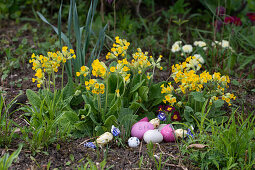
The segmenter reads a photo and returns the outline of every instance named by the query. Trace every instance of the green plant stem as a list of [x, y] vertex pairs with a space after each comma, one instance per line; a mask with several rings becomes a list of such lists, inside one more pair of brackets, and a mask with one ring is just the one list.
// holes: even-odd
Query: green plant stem
[[106, 81], [106, 91], [105, 92], [106, 98], [104, 111], [106, 114], [107, 110], [107, 106], [108, 102], [107, 104], [108, 96], [108, 88], [109, 84], [108, 81], [109, 76], [107, 74]]
[[55, 94], [55, 74], [53, 70], [52, 79], [53, 77], [53, 82], [54, 92]]
[[116, 0], [114, 0], [113, 7], [114, 5], [114, 36], [116, 36]]
[[97, 94], [98, 101], [98, 105], [99, 109], [98, 108], [99, 112], [99, 115], [101, 112], [103, 122], [105, 122], [105, 114], [103, 110], [102, 112], [101, 103], [101, 99], [100, 94]]
[[63, 84], [64, 74], [64, 68], [65, 64], [63, 64], [62, 69], [62, 74], [61, 87], [61, 92], [63, 88]]
[[150, 89], [151, 84], [152, 84], [155, 72], [155, 66], [153, 66], [153, 69], [152, 76], [149, 86]]
[[48, 89], [50, 92], [50, 82], [51, 74], [49, 72], [48, 77], [49, 75], [48, 80]]

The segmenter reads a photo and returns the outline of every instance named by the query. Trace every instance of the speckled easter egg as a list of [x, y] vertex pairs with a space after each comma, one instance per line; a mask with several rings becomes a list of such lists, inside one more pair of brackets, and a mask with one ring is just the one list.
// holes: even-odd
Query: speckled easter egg
[[133, 147], [138, 147], [139, 143], [140, 145], [140, 140], [136, 137], [131, 137], [128, 139], [128, 143], [129, 147], [135, 148]]
[[171, 142], [175, 141], [175, 136], [174, 131], [170, 126], [170, 124], [169, 124], [165, 126], [164, 126], [161, 131], [161, 133], [163, 136], [163, 140], [166, 142]]
[[142, 139], [145, 132], [149, 130], [153, 130], [154, 128], [154, 127], [151, 123], [147, 122], [139, 122], [135, 123], [132, 127], [131, 132], [131, 136], [139, 138], [140, 140]]
[[138, 121], [139, 122], [149, 122], [149, 121], [148, 117], [144, 117], [144, 118]]
[[146, 143], [152, 142], [153, 143], [159, 143], [163, 141], [163, 137], [161, 133], [157, 130], [156, 129], [154, 130], [149, 130], [145, 132], [143, 138]]

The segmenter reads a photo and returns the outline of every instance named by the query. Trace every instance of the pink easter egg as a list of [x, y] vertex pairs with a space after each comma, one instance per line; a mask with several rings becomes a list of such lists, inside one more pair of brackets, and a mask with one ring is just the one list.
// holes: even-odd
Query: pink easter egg
[[148, 117], [144, 117], [144, 118], [138, 121], [139, 122], [149, 122], [149, 121]]
[[164, 126], [161, 131], [161, 133], [163, 136], [163, 140], [166, 142], [171, 142], [175, 141], [175, 136], [174, 131], [170, 126], [170, 124], [169, 124], [165, 126]]
[[132, 127], [131, 132], [131, 136], [139, 138], [140, 140], [142, 139], [145, 132], [149, 130], [153, 130], [154, 128], [154, 127], [151, 123], [147, 122], [139, 122], [135, 123]]

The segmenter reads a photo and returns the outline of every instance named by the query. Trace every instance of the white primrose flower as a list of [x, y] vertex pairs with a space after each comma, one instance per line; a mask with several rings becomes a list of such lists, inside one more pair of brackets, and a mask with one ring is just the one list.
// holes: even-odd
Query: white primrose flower
[[229, 42], [225, 40], [222, 40], [221, 45], [223, 48], [229, 48], [230, 46], [229, 47]]
[[181, 49], [178, 43], [174, 43], [172, 46], [171, 52], [172, 51], [174, 53], [180, 51]]
[[178, 44], [180, 46], [182, 43], [182, 41], [177, 41], [173, 44]]
[[203, 41], [195, 41], [194, 44], [194, 46], [203, 47], [207, 46], [205, 45], [207, 44]]
[[204, 64], [204, 60], [202, 56], [199, 54], [195, 54], [194, 57], [196, 57], [197, 60], [202, 64]]
[[214, 47], [217, 45], [218, 45], [222, 44], [218, 41], [214, 41], [214, 43], [213, 41], [211, 45]]
[[187, 44], [188, 45], [184, 45], [182, 48], [183, 52], [186, 53], [191, 53], [193, 49], [191, 45]]

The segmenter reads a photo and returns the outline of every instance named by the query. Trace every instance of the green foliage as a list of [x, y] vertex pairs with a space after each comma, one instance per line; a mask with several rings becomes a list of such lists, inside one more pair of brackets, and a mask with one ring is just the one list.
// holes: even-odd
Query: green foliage
[[70, 102], [73, 96], [69, 96], [64, 98], [63, 97], [62, 91], [56, 91], [53, 93], [47, 90], [41, 90], [37, 93], [29, 89], [28, 89], [26, 93], [29, 101], [30, 106], [25, 105], [22, 110], [26, 112], [26, 115], [31, 118], [27, 120], [30, 125], [29, 127], [22, 127], [21, 131], [23, 135], [23, 138], [29, 146], [32, 151], [38, 152], [46, 146], [46, 147], [50, 144], [54, 142], [62, 139], [66, 139], [70, 131], [71, 126], [68, 121], [65, 121], [65, 110], [70, 110]]
[[10, 168], [13, 161], [18, 158], [18, 156], [23, 146], [23, 144], [20, 144], [18, 149], [15, 151], [10, 155], [9, 154], [9, 153], [4, 154], [1, 158], [0, 156], [0, 169], [3, 170], [8, 170]]
[[106, 159], [105, 159], [101, 162], [99, 164], [95, 164], [91, 159], [87, 158], [87, 161], [89, 162], [85, 163], [84, 167], [83, 165], [77, 167], [78, 170], [88, 170], [86, 169], [92, 170], [103, 169], [107, 168], [105, 169], [108, 170], [114, 167], [113, 165], [109, 167], [106, 168]]
[[[197, 120], [206, 119], [204, 118], [211, 119], [217, 122], [217, 124], [225, 123], [228, 119], [228, 116], [225, 116], [226, 112], [222, 109], [224, 102], [224, 101], [220, 99], [218, 100], [213, 101], [211, 104], [207, 105], [209, 100], [208, 96], [203, 95], [203, 93], [199, 92], [191, 92], [189, 100], [189, 103], [186, 104], [184, 108], [184, 119], [191, 124], [193, 124], [195, 123], [195, 119]], [[207, 107], [209, 109], [204, 109]], [[204, 112], [206, 111], [207, 113], [205, 114]]]
[[8, 146], [11, 142], [12, 140], [15, 136], [15, 132], [16, 128], [13, 127], [13, 121], [8, 117], [13, 113], [8, 113], [8, 111], [12, 105], [16, 102], [15, 99], [15, 98], [8, 104], [6, 106], [5, 99], [3, 96], [2, 91], [0, 91], [0, 146]]
[[[201, 110], [201, 121], [196, 121], [199, 128], [199, 133], [195, 134], [194, 139], [190, 138], [181, 148], [182, 154], [189, 154], [189, 160], [191, 160], [202, 169], [212, 169], [216, 168], [229, 169], [252, 169], [255, 164], [255, 154], [251, 151], [255, 149], [254, 141], [255, 129], [254, 130], [255, 118], [253, 113], [249, 113], [249, 116], [245, 118], [243, 114], [236, 114], [237, 110], [233, 110], [230, 118], [227, 123], [218, 124], [215, 120], [206, 118], [209, 111], [205, 113]], [[194, 142], [208, 146], [206, 149], [202, 150], [187, 149], [187, 145], [194, 143]], [[211, 133], [205, 133], [210, 128]], [[203, 125], [207, 124], [207, 126]]]
[[147, 154], [149, 155], [150, 159], [151, 159], [153, 160], [157, 170], [161, 170], [164, 165], [168, 160], [169, 158], [164, 161], [166, 162], [162, 162], [162, 154], [161, 152], [159, 157], [156, 155], [155, 155], [154, 151], [155, 153], [154, 145], [151, 141], [150, 143], [148, 143], [146, 147], [147, 147]]

